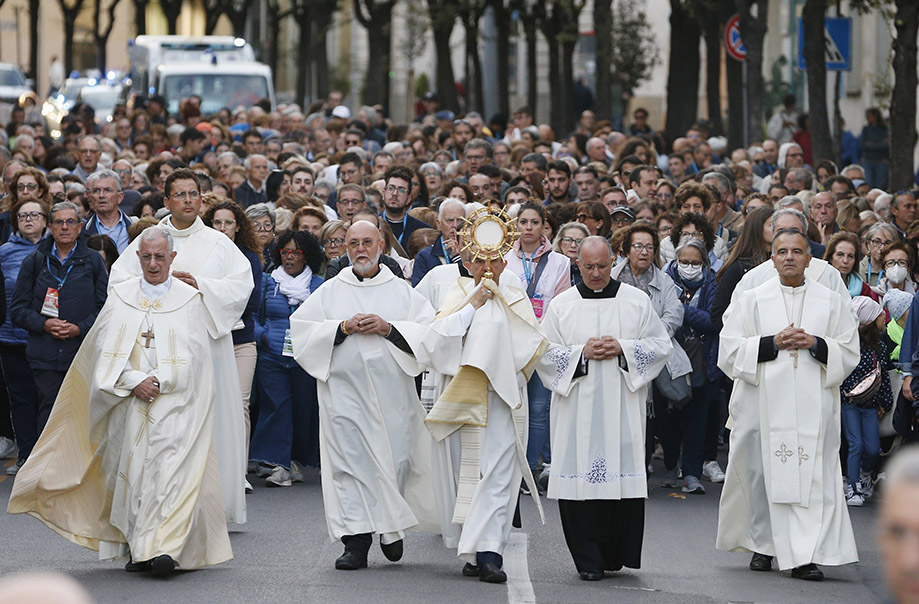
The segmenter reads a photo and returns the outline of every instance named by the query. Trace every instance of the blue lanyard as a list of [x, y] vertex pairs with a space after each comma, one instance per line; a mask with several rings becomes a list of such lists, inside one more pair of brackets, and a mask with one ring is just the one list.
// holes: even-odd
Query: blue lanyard
[[[870, 287], [870, 283], [872, 274], [872, 269], [870, 259], [868, 262], [867, 278], [867, 282]], [[878, 274], [878, 282], [880, 282], [880, 279], [883, 278], [884, 271], [882, 268]]]
[[63, 278], [58, 277], [51, 269], [50, 263], [50, 259], [46, 256], [46, 263], [47, 269], [50, 275], [57, 281], [59, 285], [59, 289], [62, 289], [68, 276], [74, 265], [72, 264], [68, 267], [66, 272]]
[[443, 240], [443, 238], [441, 238], [441, 245], [444, 256], [446, 262], [449, 263], [451, 262], [451, 257], [448, 253], [445, 247]]
[[532, 254], [529, 260], [526, 258], [526, 254], [521, 250], [522, 261], [526, 281], [529, 286], [529, 284], [532, 276], [532, 272], [530, 267], [535, 260], [535, 256], [538, 250], [537, 248]]
[[398, 239], [399, 244], [402, 245], [402, 241], [405, 234], [407, 222], [408, 214], [407, 211], [403, 218], [402, 223], [402, 229]]

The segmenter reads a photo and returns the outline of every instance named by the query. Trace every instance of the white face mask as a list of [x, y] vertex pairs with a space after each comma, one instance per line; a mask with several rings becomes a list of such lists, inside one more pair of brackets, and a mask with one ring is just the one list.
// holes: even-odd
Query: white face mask
[[684, 280], [693, 282], [699, 280], [702, 274], [703, 269], [702, 265], [696, 266], [686, 263], [678, 263], [678, 273]]
[[894, 284], [900, 284], [904, 282], [907, 276], [907, 268], [896, 265], [886, 270], [886, 274], [888, 281]]

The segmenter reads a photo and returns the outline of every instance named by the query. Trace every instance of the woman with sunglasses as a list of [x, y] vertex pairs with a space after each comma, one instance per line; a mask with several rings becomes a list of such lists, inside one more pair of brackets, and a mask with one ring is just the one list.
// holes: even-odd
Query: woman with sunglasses
[[322, 265], [323, 254], [318, 240], [307, 231], [285, 231], [272, 251], [275, 269], [264, 275], [261, 296], [262, 302], [254, 317], [255, 338], [259, 348], [256, 375], [259, 398], [259, 415], [250, 446], [250, 459], [256, 462], [256, 475], [266, 479], [266, 486], [286, 487], [303, 480], [301, 466], [317, 466], [319, 462], [319, 427], [316, 382], [294, 359], [290, 335], [290, 316], [324, 280], [316, 274]]

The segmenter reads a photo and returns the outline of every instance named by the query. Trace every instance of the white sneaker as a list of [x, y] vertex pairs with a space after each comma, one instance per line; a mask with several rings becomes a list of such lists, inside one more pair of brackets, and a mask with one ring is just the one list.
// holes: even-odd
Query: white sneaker
[[859, 507], [864, 506], [864, 499], [861, 494], [854, 490], [851, 484], [847, 482], [845, 488], [846, 502], [848, 506]]
[[245, 494], [252, 494], [254, 490], [252, 486], [246, 478], [244, 481], [244, 486]]
[[702, 475], [714, 483], [723, 483], [725, 479], [725, 474], [721, 468], [717, 460], [704, 462]]
[[304, 482], [304, 479], [302, 471], [302, 466], [297, 462], [292, 460], [291, 465], [290, 474], [291, 482]]
[[0, 459], [10, 459], [17, 458], [19, 451], [17, 444], [13, 440], [6, 437], [0, 437]]
[[858, 490], [862, 495], [864, 500], [866, 501], [872, 497], [874, 493], [874, 484], [871, 472], [860, 472], [860, 476], [858, 484]]
[[290, 472], [281, 466], [276, 466], [271, 473], [266, 479], [266, 486], [290, 487], [292, 485]]

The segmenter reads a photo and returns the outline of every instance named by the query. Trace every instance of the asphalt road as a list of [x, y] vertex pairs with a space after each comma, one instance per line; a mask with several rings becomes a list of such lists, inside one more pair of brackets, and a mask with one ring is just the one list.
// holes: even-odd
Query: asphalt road
[[[386, 561], [376, 543], [371, 551], [369, 568], [355, 572], [335, 571], [332, 564], [343, 548], [329, 542], [323, 514], [318, 471], [307, 471], [305, 482], [288, 488], [268, 488], [250, 475], [256, 492], [248, 496], [249, 523], [230, 533], [236, 559], [216, 567], [181, 573], [167, 581], [125, 572], [122, 564], [98, 561], [96, 554], [65, 541], [30, 517], [0, 514], [0, 576], [31, 570], [54, 570], [74, 576], [101, 603], [128, 602], [209, 603], [213, 602], [328, 603], [506, 603], [596, 603], [600, 602], [701, 604], [714, 603], [872, 603], [884, 600], [881, 564], [875, 537], [876, 500], [859, 509], [850, 508], [861, 560], [860, 564], [824, 570], [828, 579], [821, 584], [792, 579], [789, 572], [755, 573], [748, 570], [749, 554], [719, 552], [714, 549], [720, 486], [705, 482], [706, 496], [684, 495], [658, 487], [661, 468], [657, 460], [647, 505], [642, 569], [609, 574], [603, 581], [588, 584], [579, 580], [564, 542], [555, 502], [545, 500], [546, 524], [541, 526], [534, 503], [525, 498], [522, 505], [524, 531], [515, 531], [504, 559], [510, 580], [506, 586], [485, 584], [460, 575], [462, 564], [434, 535], [411, 534], [406, 538], [404, 560], [394, 564]], [[0, 478], [0, 501], [8, 501], [12, 479]]]

